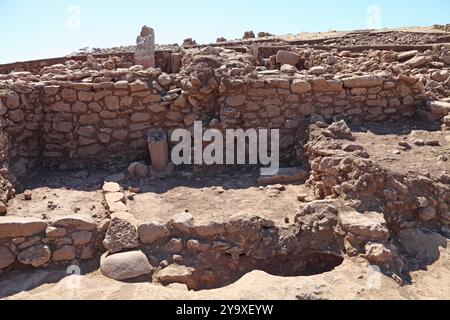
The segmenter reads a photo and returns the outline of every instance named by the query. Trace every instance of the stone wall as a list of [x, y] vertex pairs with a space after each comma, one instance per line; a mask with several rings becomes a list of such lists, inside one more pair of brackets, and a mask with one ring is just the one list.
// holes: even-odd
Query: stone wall
[[[71, 56], [55, 58], [35, 60], [31, 61], [9, 63], [0, 65], [0, 74], [8, 74], [12, 72], [29, 72], [33, 74], [39, 74], [43, 68], [52, 66], [58, 64], [64, 64], [68, 61], [72, 60], [74, 61], [85, 62], [89, 59], [87, 55], [77, 55], [75, 56]], [[161, 68], [162, 70], [170, 72], [171, 64], [171, 58], [172, 50], [157, 50], [155, 53], [156, 67]], [[128, 52], [116, 52], [113, 54], [93, 54], [92, 56], [97, 59], [106, 59], [112, 57], [120, 57], [125, 65], [130, 65], [134, 64], [134, 51]]]
[[102, 250], [101, 244], [108, 225], [97, 223], [88, 218], [76, 217], [66, 217], [52, 221], [52, 222], [39, 219], [15, 217], [15, 216], [3, 217], [0, 223], [0, 270], [14, 264], [14, 263], [36, 267], [44, 267], [51, 263], [56, 264], [60, 263], [75, 262], [91, 259]]
[[417, 107], [424, 104], [424, 96], [417, 80], [404, 77], [398, 79], [376, 76], [351, 76], [341, 79], [330, 79], [318, 77], [298, 77], [276, 74], [272, 71], [261, 72], [253, 78], [237, 76], [229, 77], [216, 77], [213, 72], [200, 78], [179, 74], [167, 74], [158, 69], [146, 69], [133, 68], [110, 71], [88, 82], [56, 81], [27, 82], [19, 80], [7, 83], [0, 95], [0, 100], [5, 110], [4, 129], [10, 140], [9, 156], [13, 173], [20, 177], [37, 165], [52, 167], [79, 168], [85, 166], [115, 166], [146, 157], [147, 152], [146, 133], [151, 127], [161, 127], [169, 131], [178, 128], [191, 128], [195, 120], [203, 121], [204, 125], [222, 130], [229, 128], [272, 128], [281, 130], [281, 155], [284, 160], [298, 160], [301, 149], [311, 117], [329, 120], [339, 117], [352, 121], [381, 121], [413, 116]]

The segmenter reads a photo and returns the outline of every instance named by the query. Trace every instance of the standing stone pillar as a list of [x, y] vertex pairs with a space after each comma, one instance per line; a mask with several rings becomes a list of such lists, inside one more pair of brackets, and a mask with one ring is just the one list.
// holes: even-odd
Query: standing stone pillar
[[138, 36], [136, 41], [137, 45], [134, 58], [135, 65], [141, 65], [145, 68], [155, 67], [156, 63], [155, 62], [155, 34], [153, 29], [146, 26], [144, 26], [141, 31], [140, 35]]
[[163, 129], [150, 129], [147, 136], [147, 142], [153, 169], [158, 172], [163, 172], [167, 169], [169, 161], [169, 156], [167, 136]]

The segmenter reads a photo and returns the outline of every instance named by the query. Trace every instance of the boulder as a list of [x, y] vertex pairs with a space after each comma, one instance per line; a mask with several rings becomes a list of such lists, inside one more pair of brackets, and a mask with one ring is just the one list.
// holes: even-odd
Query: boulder
[[101, 258], [100, 265], [102, 273], [107, 277], [112, 279], [119, 280], [126, 280], [136, 278], [140, 276], [146, 275], [150, 274], [153, 270], [152, 266], [149, 262], [145, 254], [141, 251], [131, 251], [127, 252], [112, 254], [104, 254]]

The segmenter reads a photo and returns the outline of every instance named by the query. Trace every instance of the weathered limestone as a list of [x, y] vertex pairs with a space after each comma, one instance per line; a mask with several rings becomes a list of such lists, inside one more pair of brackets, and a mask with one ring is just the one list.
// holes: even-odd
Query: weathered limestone
[[146, 26], [145, 25], [142, 29], [140, 34], [136, 40], [137, 46], [135, 53], [135, 57], [134, 57], [136, 65], [141, 65], [145, 68], [155, 67], [155, 34], [153, 29]]

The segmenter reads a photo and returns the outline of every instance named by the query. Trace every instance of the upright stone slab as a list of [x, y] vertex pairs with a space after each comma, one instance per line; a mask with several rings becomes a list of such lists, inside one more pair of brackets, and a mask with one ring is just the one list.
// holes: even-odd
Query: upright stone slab
[[167, 168], [169, 161], [169, 157], [167, 135], [163, 129], [151, 129], [148, 133], [147, 139], [148, 143], [148, 147], [151, 159], [153, 169], [159, 172], [164, 172]]
[[155, 38], [154, 29], [144, 26], [141, 31], [140, 35], [137, 38], [137, 45], [134, 59], [136, 65], [141, 65], [145, 68], [155, 67]]

